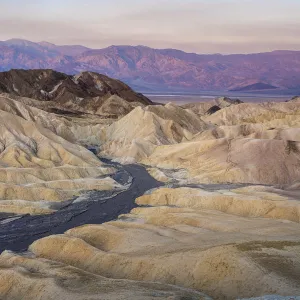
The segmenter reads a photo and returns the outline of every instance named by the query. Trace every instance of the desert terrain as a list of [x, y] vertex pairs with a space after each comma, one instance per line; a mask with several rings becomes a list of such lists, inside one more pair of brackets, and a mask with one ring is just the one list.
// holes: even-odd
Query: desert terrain
[[173, 103], [159, 104], [136, 92], [124, 83], [93, 72], [84, 72], [74, 76], [48, 70], [12, 71], [0, 73], [0, 250], [0, 299], [49, 299], [246, 299], [255, 297], [259, 299], [278, 299], [300, 294], [300, 96], [284, 101], [252, 103], [224, 97], [181, 105]]

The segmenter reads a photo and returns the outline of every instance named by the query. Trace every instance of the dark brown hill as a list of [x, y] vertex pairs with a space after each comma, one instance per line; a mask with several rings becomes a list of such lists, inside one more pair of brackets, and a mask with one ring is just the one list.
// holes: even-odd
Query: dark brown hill
[[14, 69], [7, 72], [0, 72], [0, 93], [6, 93], [16, 97], [24, 97], [39, 100], [32, 105], [48, 111], [63, 114], [97, 114], [117, 118], [129, 112], [135, 107], [139, 105], [149, 105], [153, 104], [151, 100], [141, 94], [135, 92], [127, 85], [122, 82], [100, 74], [92, 72], [83, 72], [73, 76], [47, 69], [37, 70], [18, 70]]

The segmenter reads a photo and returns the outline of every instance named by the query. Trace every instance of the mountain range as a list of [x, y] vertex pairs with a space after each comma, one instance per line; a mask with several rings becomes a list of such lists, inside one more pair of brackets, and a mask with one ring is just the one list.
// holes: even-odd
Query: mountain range
[[141, 91], [198, 91], [202, 90], [219, 91], [233, 90], [238, 91], [277, 91], [300, 90], [300, 51], [276, 51], [264, 53], [223, 55], [219, 54], [202, 54], [188, 53], [173, 49], [154, 49], [143, 46], [112, 46], [102, 49], [92, 49], [78, 45], [70, 45], [60, 46], [45, 42], [37, 43], [19, 39], [12, 39], [5, 41], [0, 41], [0, 71], [6, 71], [12, 69], [52, 69], [72, 75], [84, 71], [98, 72], [121, 80]]

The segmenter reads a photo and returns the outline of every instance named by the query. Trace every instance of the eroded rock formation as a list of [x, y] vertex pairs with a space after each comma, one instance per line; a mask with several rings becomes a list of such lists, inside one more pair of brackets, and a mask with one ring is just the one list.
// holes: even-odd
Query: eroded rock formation
[[[135, 200], [138, 207], [114, 221], [97, 225], [89, 224], [71, 229], [60, 235], [52, 235], [35, 241], [26, 253], [16, 254], [5, 250], [0, 256], [0, 299], [20, 299], [25, 293], [28, 299], [209, 299], [204, 293], [216, 299], [231, 299], [257, 297], [268, 294], [276, 294], [284, 296], [299, 294], [300, 257], [300, 217], [299, 213], [300, 175], [300, 104], [298, 99], [282, 103], [246, 103], [221, 97], [210, 103], [186, 105], [181, 108], [173, 104], [159, 105], [144, 102], [145, 98], [136, 94], [130, 89], [118, 94], [119, 82], [108, 83], [117, 90], [108, 96], [94, 95], [95, 84], [104, 78], [91, 72], [71, 78], [62, 74], [62, 82], [53, 93], [53, 99], [45, 99], [37, 95], [42, 87], [50, 93], [57, 81], [50, 84], [47, 90], [42, 83], [35, 89], [22, 90], [14, 80], [1, 85], [5, 93], [0, 96], [0, 212], [20, 214], [48, 214], [56, 210], [52, 203], [62, 203], [88, 190], [123, 190], [127, 188], [113, 179], [117, 169], [102, 162], [87, 148], [91, 147], [96, 154], [123, 163], [138, 163], [144, 165], [149, 174], [166, 185], [150, 191]], [[80, 80], [89, 86], [86, 98], [79, 101], [76, 87], [84, 89]], [[70, 79], [76, 92], [67, 88], [60, 90]], [[206, 112], [213, 106], [219, 107], [210, 114]], [[30, 73], [29, 80], [33, 86], [35, 80]], [[129, 92], [133, 101], [127, 98]]]

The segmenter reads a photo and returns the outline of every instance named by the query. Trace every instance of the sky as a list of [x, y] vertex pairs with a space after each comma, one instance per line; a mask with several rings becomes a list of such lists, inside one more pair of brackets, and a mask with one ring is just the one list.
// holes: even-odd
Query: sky
[[101, 48], [113, 45], [143, 45], [156, 48], [177, 48], [188, 52], [205, 53], [245, 53], [262, 52], [276, 50], [300, 50], [300, 0], [108, 0], [0, 0], [0, 40], [19, 38], [30, 40], [35, 42], [46, 41], [57, 44], [79, 44], [94, 48]]

